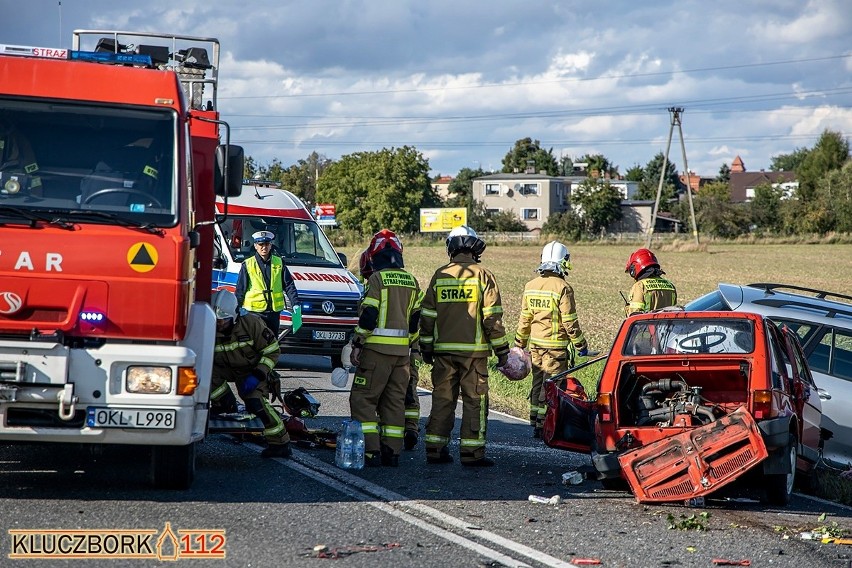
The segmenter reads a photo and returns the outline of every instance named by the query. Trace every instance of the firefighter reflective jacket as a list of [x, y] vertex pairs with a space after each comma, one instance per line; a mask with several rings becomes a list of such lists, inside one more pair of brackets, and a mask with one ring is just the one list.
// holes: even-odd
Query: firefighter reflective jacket
[[426, 291], [421, 314], [420, 339], [421, 351], [475, 357], [488, 357], [493, 349], [496, 356], [508, 352], [509, 346], [502, 320], [503, 311], [499, 289], [492, 273], [474, 261], [470, 254], [460, 253], [449, 263], [436, 271]]
[[388, 268], [374, 272], [367, 281], [358, 324], [355, 329], [355, 343], [382, 354], [393, 355], [408, 355], [411, 344], [416, 343], [419, 335], [420, 302], [421, 298], [419, 285], [413, 275], [404, 270], [392, 268]]
[[229, 367], [235, 375], [243, 377], [247, 376], [256, 370], [260, 378], [265, 378], [274, 368], [280, 354], [280, 347], [276, 337], [259, 316], [252, 313], [248, 313], [237, 318], [229, 334], [225, 336], [217, 332], [214, 356], [214, 367]]
[[524, 349], [528, 345], [545, 348], [564, 349], [571, 343], [578, 350], [585, 348], [587, 343], [579, 324], [573, 290], [563, 277], [553, 272], [546, 271], [527, 283], [523, 293], [521, 313], [516, 333], [516, 344]]
[[625, 315], [629, 315], [633, 313], [650, 311], [676, 305], [677, 301], [677, 295], [676, 290], [672, 282], [665, 278], [660, 276], [654, 276], [636, 281], [631, 288], [629, 304], [625, 307]]
[[270, 257], [269, 270], [269, 282], [265, 277], [258, 260], [258, 255], [257, 254], [245, 260], [243, 265], [247, 273], [248, 283], [242, 306], [252, 312], [263, 312], [270, 311], [279, 312], [283, 310], [285, 306], [283, 284], [283, 260], [275, 254]]

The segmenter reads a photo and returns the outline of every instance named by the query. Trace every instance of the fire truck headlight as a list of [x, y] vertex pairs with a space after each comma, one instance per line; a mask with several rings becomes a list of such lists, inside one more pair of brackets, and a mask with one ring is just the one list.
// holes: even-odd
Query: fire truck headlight
[[166, 394], [171, 392], [172, 384], [172, 371], [170, 367], [148, 366], [132, 366], [127, 368], [126, 379], [126, 391], [132, 393], [155, 394]]

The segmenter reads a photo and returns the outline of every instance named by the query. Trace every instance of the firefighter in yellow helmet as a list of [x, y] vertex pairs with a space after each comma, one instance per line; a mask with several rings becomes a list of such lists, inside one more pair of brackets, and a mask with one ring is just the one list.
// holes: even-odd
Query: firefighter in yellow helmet
[[461, 226], [452, 230], [445, 241], [450, 262], [435, 272], [427, 289], [422, 307], [420, 344], [424, 362], [432, 364], [432, 410], [426, 426], [425, 440], [427, 463], [451, 463], [448, 446], [455, 419], [455, 409], [460, 393], [463, 401], [463, 407], [460, 431], [460, 462], [466, 466], [491, 466], [495, 463], [485, 456], [488, 407], [488, 375], [487, 360], [492, 350], [498, 358], [498, 365], [505, 365], [508, 359], [509, 346], [502, 320], [501, 296], [494, 275], [478, 263], [486, 245], [469, 226]]
[[[419, 348], [419, 342], [414, 342], [411, 347], [410, 358], [410, 376], [405, 398], [405, 407], [404, 449], [413, 451], [419, 440], [420, 418], [420, 405], [418, 393], [419, 374], [417, 365], [417, 361], [422, 361]], [[358, 270], [365, 284], [374, 271], [370, 258], [370, 248], [363, 250], [360, 256]], [[420, 289], [417, 304], [422, 303], [424, 292]]]
[[251, 313], [239, 314], [236, 296], [228, 290], [216, 290], [211, 301], [217, 320], [211, 390], [211, 414], [236, 412], [236, 398], [228, 383], [234, 383], [248, 411], [258, 417], [264, 425], [263, 435], [268, 445], [261, 453], [262, 457], [291, 457], [290, 440], [283, 420], [267, 399], [271, 393], [268, 384], [281, 351], [278, 342], [272, 332], [258, 315]]
[[625, 270], [635, 281], [631, 289], [629, 301], [625, 307], [625, 317], [634, 313], [645, 312], [677, 305], [677, 294], [674, 284], [662, 275], [665, 274], [653, 252], [646, 248], [640, 248], [630, 255]]
[[410, 376], [410, 348], [417, 342], [419, 331], [420, 305], [420, 288], [416, 280], [404, 267], [401, 242], [393, 232], [386, 229], [374, 234], [368, 249], [368, 258], [373, 271], [368, 278], [352, 345], [351, 360], [357, 367], [350, 396], [350, 412], [352, 418], [361, 422], [365, 441], [365, 465], [370, 467], [383, 465], [397, 467], [403, 444], [405, 421], [404, 403]]
[[541, 263], [537, 269], [540, 275], [526, 283], [523, 294], [521, 312], [514, 343], [521, 348], [529, 347], [533, 377], [530, 395], [530, 423], [533, 428], [533, 437], [540, 438], [547, 408], [545, 403], [544, 380], [573, 366], [575, 362], [575, 355], [588, 356], [588, 345], [579, 323], [573, 290], [566, 280], [567, 272], [572, 268], [569, 251], [562, 243], [552, 241], [544, 245], [541, 256]]

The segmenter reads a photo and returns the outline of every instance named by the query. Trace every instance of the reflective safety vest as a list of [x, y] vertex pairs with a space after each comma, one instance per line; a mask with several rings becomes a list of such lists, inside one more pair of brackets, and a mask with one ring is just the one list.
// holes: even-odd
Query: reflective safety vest
[[516, 344], [523, 348], [530, 346], [555, 349], [565, 349], [571, 344], [577, 349], [583, 349], [587, 343], [579, 324], [573, 290], [563, 277], [552, 272], [546, 272], [526, 284], [523, 294], [521, 313], [516, 334]]
[[354, 332], [362, 339], [365, 349], [371, 349], [380, 353], [391, 355], [408, 355], [410, 346], [417, 341], [420, 331], [409, 332], [412, 315], [419, 311], [422, 296], [417, 280], [405, 270], [388, 268], [374, 272], [368, 280], [361, 306], [362, 310], [368, 307], [374, 308], [378, 313], [375, 329], [370, 330], [357, 325]]
[[426, 291], [421, 312], [420, 341], [421, 349], [426, 352], [476, 357], [488, 357], [492, 350], [498, 355], [508, 351], [508, 342], [502, 320], [503, 311], [499, 289], [492, 273], [474, 261], [471, 255], [462, 253], [455, 256], [452, 262], [436, 270]]
[[270, 270], [271, 290], [264, 277], [256, 256], [251, 257], [244, 261], [248, 278], [248, 285], [243, 304], [244, 308], [252, 312], [264, 312], [268, 311], [281, 312], [285, 307], [283, 285], [283, 260], [279, 257], [273, 254], [271, 258]]
[[625, 315], [640, 312], [646, 312], [677, 305], [677, 293], [673, 283], [667, 279], [659, 276], [639, 280], [632, 285], [629, 302], [625, 309]]

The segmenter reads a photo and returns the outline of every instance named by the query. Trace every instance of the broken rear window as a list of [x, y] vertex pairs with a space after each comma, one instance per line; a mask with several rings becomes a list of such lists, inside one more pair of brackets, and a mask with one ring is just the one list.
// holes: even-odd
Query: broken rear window
[[633, 323], [623, 350], [624, 355], [712, 354], [726, 353], [745, 354], [754, 351], [754, 330], [752, 321], [743, 319], [719, 319], [697, 318], [696, 319], [642, 320]]

